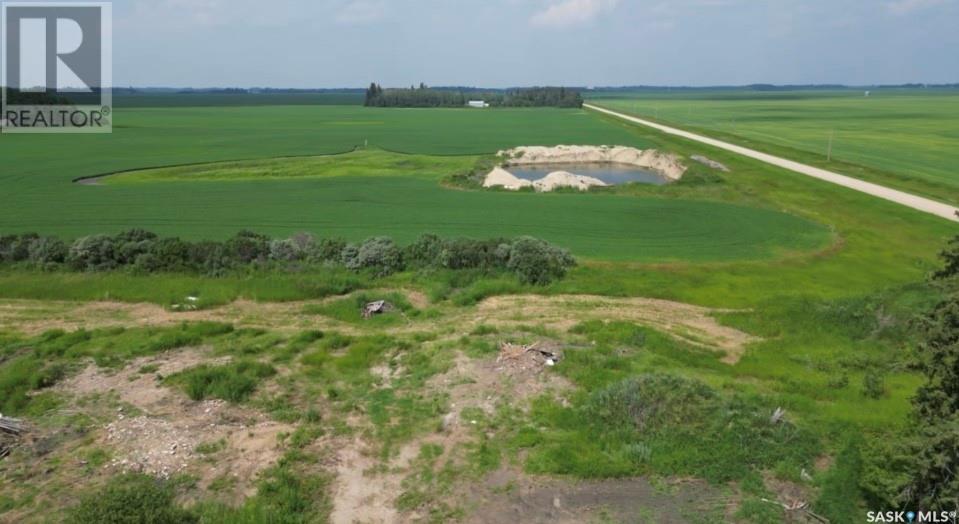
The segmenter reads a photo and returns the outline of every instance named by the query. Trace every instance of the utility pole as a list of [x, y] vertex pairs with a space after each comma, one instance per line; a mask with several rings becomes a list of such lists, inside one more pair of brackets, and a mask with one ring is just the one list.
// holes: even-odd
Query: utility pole
[[833, 146], [834, 134], [834, 129], [830, 131], [830, 132], [827, 151], [827, 162], [831, 162], [832, 150]]

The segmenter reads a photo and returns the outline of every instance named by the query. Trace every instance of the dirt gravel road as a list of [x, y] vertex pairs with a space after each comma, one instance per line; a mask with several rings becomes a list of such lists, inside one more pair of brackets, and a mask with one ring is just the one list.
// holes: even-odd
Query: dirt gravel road
[[616, 117], [631, 122], [650, 127], [665, 133], [677, 136], [729, 151], [779, 167], [845, 187], [906, 206], [916, 210], [935, 215], [959, 223], [959, 208], [929, 199], [854, 178], [733, 144], [635, 117], [590, 104], [583, 104], [585, 108]]

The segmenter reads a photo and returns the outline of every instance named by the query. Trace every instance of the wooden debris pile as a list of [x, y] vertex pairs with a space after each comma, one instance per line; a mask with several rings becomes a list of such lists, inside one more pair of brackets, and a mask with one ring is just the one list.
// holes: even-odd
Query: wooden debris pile
[[395, 306], [391, 303], [383, 300], [368, 303], [362, 308], [361, 312], [363, 319], [371, 319], [373, 316], [395, 311]]
[[17, 441], [19, 441], [20, 437], [25, 430], [25, 426], [21, 420], [12, 418], [5, 417], [0, 413], [0, 460], [9, 455]]

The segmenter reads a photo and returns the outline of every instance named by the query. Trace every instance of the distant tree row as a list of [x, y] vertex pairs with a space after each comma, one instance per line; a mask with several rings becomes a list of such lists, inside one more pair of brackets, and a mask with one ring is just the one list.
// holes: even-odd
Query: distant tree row
[[7, 103], [11, 105], [69, 105], [70, 101], [63, 97], [50, 94], [46, 92], [23, 92], [15, 88], [5, 88], [7, 95]]
[[463, 239], [443, 239], [435, 235], [424, 235], [408, 246], [400, 246], [388, 237], [374, 237], [356, 244], [337, 239], [317, 239], [305, 232], [283, 239], [275, 239], [249, 231], [243, 231], [224, 241], [189, 242], [178, 238], [162, 238], [148, 231], [135, 229], [115, 235], [93, 235], [79, 238], [69, 244], [56, 237], [44, 237], [33, 233], [0, 236], [0, 263], [47, 270], [100, 271], [128, 270], [135, 273], [184, 272], [218, 277], [243, 268], [259, 267], [292, 269], [309, 265], [345, 267], [350, 270], [384, 276], [409, 269], [435, 269], [497, 271], [512, 273], [525, 283], [543, 285], [563, 277], [576, 262], [568, 251], [536, 238], [524, 237], [513, 239], [496, 238], [485, 240]]
[[583, 99], [579, 90], [562, 87], [540, 87], [517, 89], [502, 91], [489, 91], [454, 89], [432, 89], [421, 83], [419, 87], [412, 86], [408, 89], [385, 89], [373, 82], [366, 91], [364, 106], [373, 107], [465, 107], [469, 101], [476, 100], [484, 101], [493, 107], [547, 107], [578, 108], [582, 106]]

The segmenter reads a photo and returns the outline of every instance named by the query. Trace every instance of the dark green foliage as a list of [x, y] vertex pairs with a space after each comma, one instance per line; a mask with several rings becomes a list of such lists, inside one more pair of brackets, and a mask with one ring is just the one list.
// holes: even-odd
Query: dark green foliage
[[879, 399], [886, 395], [885, 377], [882, 373], [875, 371], [868, 371], [863, 377], [862, 394], [868, 398], [873, 399]]
[[118, 256], [114, 239], [110, 236], [101, 234], [83, 237], [75, 241], [70, 248], [67, 260], [70, 266], [75, 270], [98, 271], [110, 270], [118, 267]]
[[43, 364], [41, 360], [32, 356], [24, 355], [3, 362], [0, 368], [0, 413], [16, 415], [22, 413], [30, 402], [29, 392], [33, 389], [34, 384], [44, 383], [43, 375]]
[[28, 260], [30, 251], [29, 252], [30, 245], [40, 237], [34, 233], [26, 233], [21, 235], [6, 235], [0, 236], [0, 261], [8, 263], [17, 262]]
[[704, 186], [724, 183], [724, 178], [719, 174], [714, 171], [707, 170], [700, 168], [693, 168], [684, 173], [682, 177], [673, 184], [680, 186]]
[[959, 412], [959, 294], [954, 294], [936, 306], [932, 312], [921, 320], [921, 328], [924, 334], [924, 341], [919, 345], [920, 369], [926, 378], [926, 382], [919, 390], [914, 402], [918, 417], [925, 419], [949, 417]]
[[197, 401], [209, 398], [218, 398], [234, 402], [241, 402], [247, 399], [255, 390], [260, 381], [273, 375], [277, 372], [271, 365], [255, 362], [241, 361], [219, 366], [201, 365], [170, 376], [167, 380], [182, 387], [190, 398]]
[[504, 268], [508, 252], [504, 250], [510, 241], [503, 239], [478, 240], [466, 239], [452, 239], [445, 242], [438, 258], [435, 262], [439, 267], [456, 270], [469, 269], [479, 269], [483, 270], [500, 269]]
[[268, 259], [270, 252], [270, 241], [269, 237], [249, 231], [242, 231], [232, 238], [227, 240], [224, 245], [225, 254], [231, 259], [243, 264], [248, 264], [255, 261], [264, 261]]
[[946, 249], [941, 252], [940, 256], [944, 262], [944, 267], [934, 273], [934, 277], [938, 279], [951, 279], [959, 274], [959, 235], [950, 241]]
[[112, 478], [105, 486], [83, 497], [80, 503], [69, 511], [66, 520], [69, 524], [186, 524], [199, 521], [196, 516], [176, 505], [174, 490], [169, 484], [142, 474], [127, 474]]
[[556, 247], [544, 241], [530, 237], [522, 237], [513, 242], [509, 249], [506, 265], [507, 269], [514, 273], [525, 283], [537, 285], [545, 285], [563, 277], [569, 269], [575, 266], [575, 260], [567, 250]]
[[[932, 309], [919, 323], [922, 339], [918, 347], [918, 367], [926, 379], [913, 400], [913, 418], [911, 425], [898, 440], [878, 443], [871, 454], [863, 484], [870, 498], [889, 507], [908, 508], [921, 508], [931, 510], [955, 510], [959, 505], [959, 386], [959, 294], [952, 293]], [[959, 245], [955, 239], [943, 254], [945, 267], [934, 275], [942, 279], [955, 277], [959, 257]]]
[[264, 266], [296, 270], [303, 264], [341, 265], [351, 270], [367, 272], [373, 276], [382, 277], [408, 269], [438, 269], [496, 271], [511, 271], [525, 283], [546, 284], [563, 275], [575, 262], [567, 251], [531, 237], [523, 237], [514, 241], [498, 238], [483, 240], [465, 239], [443, 239], [429, 233], [403, 249], [388, 237], [372, 237], [358, 244], [349, 244], [339, 239], [317, 240], [309, 233], [299, 233], [285, 239], [274, 239], [246, 230], [223, 242], [211, 241], [188, 242], [177, 238], [161, 238], [147, 231], [135, 229], [114, 236], [94, 235], [77, 239], [69, 247], [59, 239], [32, 234], [0, 236], [0, 264], [28, 263], [40, 268], [51, 269], [63, 266], [78, 271], [107, 271], [125, 269], [137, 274], [166, 273], [197, 273], [208, 276], [224, 276], [236, 271]]
[[837, 523], [855, 522], [862, 517], [857, 502], [860, 498], [859, 489], [863, 467], [860, 449], [860, 442], [857, 438], [849, 440], [836, 457], [835, 463], [831, 469], [824, 474], [820, 483], [820, 494], [814, 505], [816, 512]]
[[436, 235], [432, 234], [424, 234], [404, 249], [404, 259], [409, 267], [416, 268], [434, 267], [439, 259], [446, 246], [447, 242]]
[[402, 270], [404, 266], [401, 251], [392, 239], [385, 237], [373, 237], [360, 244], [355, 252], [356, 256], [344, 261], [349, 269], [368, 269], [378, 276], [385, 276]]
[[62, 240], [52, 237], [43, 237], [33, 240], [29, 245], [29, 260], [42, 268], [51, 264], [58, 264], [62, 263], [66, 260], [68, 253], [68, 247]]
[[500, 91], [484, 91], [472, 89], [438, 89], [428, 88], [425, 84], [407, 89], [385, 89], [373, 82], [366, 91], [364, 105], [370, 107], [462, 107], [472, 100], [481, 100], [494, 107], [541, 107], [582, 108], [583, 99], [579, 90], [562, 87], [538, 87]]

